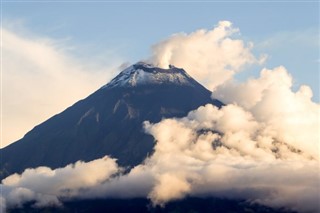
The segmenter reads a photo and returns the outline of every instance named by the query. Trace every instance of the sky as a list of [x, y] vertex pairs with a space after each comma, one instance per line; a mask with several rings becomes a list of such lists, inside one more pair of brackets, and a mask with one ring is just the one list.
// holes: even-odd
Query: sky
[[199, 29], [213, 29], [221, 20], [232, 21], [233, 27], [240, 30], [231, 37], [253, 44], [252, 53], [261, 56], [267, 56], [264, 63], [257, 63], [244, 67], [242, 72], [235, 75], [236, 79], [243, 80], [251, 76], [258, 77], [262, 68], [272, 69], [278, 66], [284, 66], [293, 77], [293, 89], [298, 90], [299, 86], [305, 84], [310, 86], [313, 92], [313, 100], [319, 103], [319, 3], [315, 1], [279, 1], [275, 2], [257, 1], [210, 1], [206, 2], [184, 1], [45, 1], [2, 1], [2, 75], [2, 133], [1, 148], [19, 139], [28, 131], [45, 120], [93, 92], [109, 81], [118, 71], [123, 63], [134, 63], [140, 60], [147, 59], [152, 53], [152, 46], [166, 39], [176, 33], [191, 33]]

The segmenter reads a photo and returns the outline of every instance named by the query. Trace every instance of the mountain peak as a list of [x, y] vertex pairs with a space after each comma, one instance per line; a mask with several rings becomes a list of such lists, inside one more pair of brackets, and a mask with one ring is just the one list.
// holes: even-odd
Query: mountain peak
[[197, 82], [182, 69], [171, 66], [167, 69], [162, 69], [140, 61], [124, 70], [109, 83], [86, 98], [76, 103], [59, 114], [54, 116], [30, 131], [20, 140], [1, 150], [0, 155], [2, 159], [0, 166], [0, 180], [8, 175], [15, 173], [21, 173], [24, 169], [45, 166], [53, 168], [63, 167], [78, 160], [89, 161], [108, 155], [118, 159], [119, 165], [125, 168], [138, 165], [152, 152], [155, 143], [154, 138], [142, 131], [142, 123], [147, 120], [154, 124], [164, 118], [185, 117], [188, 112], [206, 104], [211, 103], [218, 107], [223, 106], [220, 101], [211, 99], [211, 92]]
[[170, 84], [190, 86], [195, 86], [193, 85], [197, 82], [183, 70], [172, 65], [169, 65], [169, 68], [167, 69], [160, 68], [148, 63], [143, 62], [139, 62], [132, 65], [125, 69], [121, 72], [113, 79], [109, 83], [102, 87], [103, 88], [126, 87], [133, 87], [145, 85], [157, 85]]

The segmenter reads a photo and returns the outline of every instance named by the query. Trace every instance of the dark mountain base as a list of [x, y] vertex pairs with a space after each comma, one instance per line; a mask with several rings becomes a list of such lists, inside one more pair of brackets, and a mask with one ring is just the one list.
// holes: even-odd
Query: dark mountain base
[[40, 208], [42, 209], [31, 208], [32, 202], [19, 209], [12, 209], [7, 212], [12, 213], [41, 213], [45, 212], [64, 213], [102, 213], [106, 212], [111, 213], [127, 212], [134, 213], [216, 213], [287, 213], [297, 213], [283, 209], [274, 209], [261, 205], [255, 204], [251, 204], [242, 200], [233, 200], [214, 198], [189, 198], [182, 200], [169, 203], [164, 207], [153, 207], [149, 200], [141, 198], [137, 198], [135, 199], [113, 199], [85, 200], [68, 202], [64, 203], [64, 207], [58, 208]]

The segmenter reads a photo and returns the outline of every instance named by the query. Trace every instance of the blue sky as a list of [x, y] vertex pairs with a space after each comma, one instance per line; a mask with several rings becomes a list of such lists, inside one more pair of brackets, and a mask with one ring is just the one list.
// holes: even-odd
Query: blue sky
[[[83, 2], [69, 1], [53, 2], [21, 1], [17, 2], [11, 1], [4, 1], [2, 10], [3, 24], [14, 29], [39, 35], [62, 40], [67, 39], [68, 44], [76, 48], [71, 51], [80, 57], [94, 57], [104, 52], [120, 56], [131, 63], [149, 56], [150, 46], [174, 33], [181, 32], [190, 32], [202, 28], [210, 29], [221, 20], [230, 20], [241, 32], [240, 37], [245, 40], [255, 42], [254, 52], [268, 54], [269, 58], [265, 66], [271, 68], [281, 65], [285, 66], [294, 77], [297, 85], [302, 84], [310, 84], [315, 94], [314, 100], [319, 101], [319, 3], [315, 2], [253, 2], [247, 1], [235, 2], [163, 2], [159, 1], [155, 2]], [[251, 75], [259, 72], [259, 68], [252, 68], [238, 76], [246, 79], [247, 73]]]
[[[313, 101], [319, 102], [319, 1], [264, 1], [213, 1], [209, 2], [181, 1], [70, 1], [12, 1], [2, 1], [2, 27], [9, 32], [4, 34], [12, 43], [2, 42], [4, 46], [9, 45], [14, 54], [15, 58], [4, 52], [3, 65], [3, 71], [4, 99], [4, 132], [8, 132], [8, 137], [4, 136], [5, 143], [10, 143], [20, 138], [29, 130], [37, 124], [66, 108], [76, 101], [87, 96], [107, 82], [111, 78], [99, 74], [106, 68], [109, 73], [111, 67], [118, 67], [125, 62], [134, 63], [140, 60], [150, 57], [152, 45], [156, 44], [174, 34], [181, 32], [190, 33], [200, 29], [212, 30], [222, 20], [227, 20], [233, 23], [234, 28], [240, 28], [240, 33], [236, 33], [233, 37], [255, 44], [252, 51], [256, 56], [267, 53], [268, 57], [266, 63], [252, 65], [234, 76], [241, 81], [251, 76], [258, 77], [262, 68], [272, 69], [279, 66], [283, 66], [290, 72], [294, 79], [293, 89], [297, 90], [301, 84], [309, 85], [313, 91]], [[65, 76], [61, 73], [77, 66], [76, 60], [80, 64], [81, 70], [86, 69], [90, 75], [84, 75], [76, 83], [72, 83], [73, 87], [81, 87], [81, 90], [70, 89], [71, 81], [78, 78], [74, 78], [72, 71]], [[26, 90], [22, 85], [17, 88], [19, 84], [9, 80], [19, 78], [25, 82], [29, 82], [28, 94], [24, 93], [20, 101], [13, 97]], [[45, 65], [51, 69], [42, 73], [42, 77], [30, 75], [41, 71], [32, 71], [35, 66], [41, 67]], [[50, 70], [61, 69], [59, 74], [53, 75]], [[50, 83], [58, 87], [54, 91], [48, 88]], [[10, 74], [8, 69], [14, 66], [16, 73]], [[39, 51], [31, 57], [33, 47]], [[54, 78], [61, 80], [43, 83]], [[42, 107], [39, 114], [36, 106]], [[46, 51], [47, 55], [41, 55], [41, 51]], [[14, 127], [18, 121], [20, 126]], [[85, 80], [90, 78], [90, 84]], [[64, 87], [60, 84], [70, 85]]]

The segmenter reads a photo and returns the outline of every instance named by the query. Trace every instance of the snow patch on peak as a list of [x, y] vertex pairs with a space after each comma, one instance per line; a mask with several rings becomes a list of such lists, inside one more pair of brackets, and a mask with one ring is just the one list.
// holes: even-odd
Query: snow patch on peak
[[139, 62], [129, 67], [124, 70], [107, 84], [103, 88], [126, 87], [135, 87], [141, 85], [146, 85], [153, 84], [155, 85], [168, 84], [185, 85], [194, 86], [194, 80], [182, 69], [177, 68], [171, 65], [168, 69], [162, 69], [146, 63], [144, 62]]

